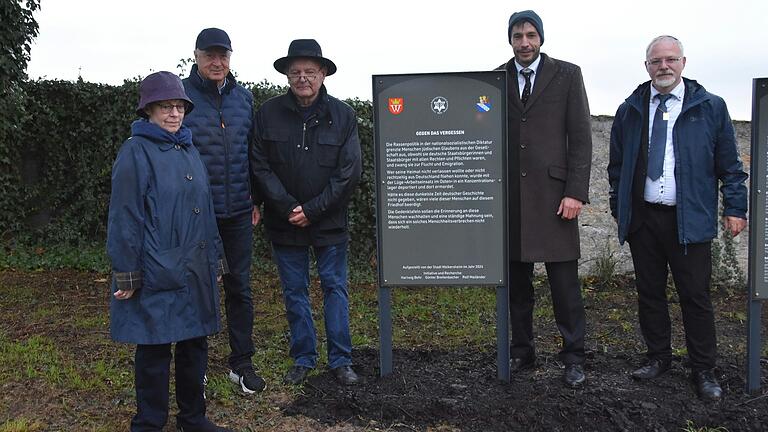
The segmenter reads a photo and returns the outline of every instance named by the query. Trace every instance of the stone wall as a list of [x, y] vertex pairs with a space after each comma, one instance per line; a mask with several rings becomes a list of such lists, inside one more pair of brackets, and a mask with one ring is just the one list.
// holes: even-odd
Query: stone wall
[[[617, 235], [616, 225], [610, 214], [608, 199], [609, 186], [606, 168], [609, 160], [610, 131], [613, 117], [603, 116], [592, 117], [593, 154], [590, 191], [590, 204], [584, 207], [579, 220], [581, 227], [581, 244], [582, 258], [579, 265], [581, 275], [587, 275], [591, 273], [595, 258], [609, 250], [616, 251], [620, 262], [620, 272], [631, 272], [633, 268], [628, 245], [619, 246]], [[734, 122], [741, 158], [748, 173], [750, 163], [751, 127], [749, 122], [738, 121]], [[747, 269], [748, 229], [735, 238], [740, 262], [746, 275]], [[537, 270], [542, 271], [544, 267], [538, 266]]]

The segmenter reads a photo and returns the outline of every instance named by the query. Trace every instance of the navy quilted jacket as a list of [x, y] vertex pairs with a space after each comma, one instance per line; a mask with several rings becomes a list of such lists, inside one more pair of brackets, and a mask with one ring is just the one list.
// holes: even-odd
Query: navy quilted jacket
[[252, 197], [249, 169], [249, 146], [253, 121], [253, 94], [239, 85], [231, 73], [227, 78], [227, 83], [220, 95], [215, 82], [201, 78], [198, 72], [197, 65], [193, 65], [190, 75], [182, 81], [187, 94], [195, 105], [195, 109], [184, 117], [183, 124], [191, 129], [194, 143], [208, 171], [216, 218], [228, 218], [251, 211], [253, 202], [259, 203], [258, 197]]

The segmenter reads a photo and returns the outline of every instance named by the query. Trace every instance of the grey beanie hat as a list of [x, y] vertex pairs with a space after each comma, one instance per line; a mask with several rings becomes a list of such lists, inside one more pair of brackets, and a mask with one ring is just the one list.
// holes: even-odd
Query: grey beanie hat
[[541, 43], [542, 45], [544, 43], [544, 39], [543, 24], [541, 19], [534, 11], [530, 10], [524, 10], [526, 11], [517, 12], [513, 13], [509, 19], [508, 34], [509, 43], [512, 43], [511, 39], [512, 35], [512, 27], [516, 24], [522, 21], [527, 21], [531, 23], [536, 29], [539, 35]]
[[151, 103], [160, 101], [177, 99], [186, 101], [186, 112], [190, 113], [195, 106], [185, 92], [181, 79], [173, 73], [165, 71], [161, 71], [149, 75], [142, 80], [139, 87], [140, 100], [136, 110], [136, 114], [144, 118], [148, 118], [145, 108]]

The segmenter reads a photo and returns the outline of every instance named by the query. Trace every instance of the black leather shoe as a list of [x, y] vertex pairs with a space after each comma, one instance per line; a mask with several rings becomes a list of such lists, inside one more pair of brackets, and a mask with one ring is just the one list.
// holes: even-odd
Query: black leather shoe
[[632, 378], [639, 380], [646, 380], [653, 379], [661, 375], [670, 369], [671, 365], [671, 360], [666, 360], [655, 358], [649, 361], [646, 365], [636, 370], [631, 373]]
[[714, 401], [720, 400], [722, 396], [722, 389], [715, 377], [714, 370], [710, 369], [709, 370], [695, 371], [693, 372], [691, 377], [693, 381], [699, 396], [703, 399]]
[[514, 357], [510, 359], [510, 373], [514, 373], [520, 371], [533, 368], [535, 364], [535, 356], [531, 356], [524, 357]]
[[332, 369], [332, 372], [337, 381], [344, 385], [354, 385], [359, 384], [360, 380], [359, 376], [355, 373], [351, 366], [347, 365], [348, 366], [342, 366]]
[[310, 370], [310, 368], [298, 365], [293, 365], [289, 370], [285, 376], [283, 381], [287, 384], [296, 385], [301, 384], [305, 379]]
[[581, 364], [569, 364], [565, 366], [565, 370], [563, 376], [563, 380], [567, 386], [574, 388], [580, 387], [586, 380], [586, 377]]
[[207, 419], [205, 419], [201, 424], [193, 426], [183, 426], [177, 423], [177, 427], [176, 425], [177, 432], [235, 432], [231, 429], [225, 428], [214, 424]]

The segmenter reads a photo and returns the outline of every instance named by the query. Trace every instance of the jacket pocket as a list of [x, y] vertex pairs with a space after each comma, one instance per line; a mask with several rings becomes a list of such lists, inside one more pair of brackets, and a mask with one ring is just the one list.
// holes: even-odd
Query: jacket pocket
[[269, 128], [264, 131], [264, 145], [267, 156], [270, 163], [276, 163], [278, 164], [285, 163], [287, 159], [285, 152], [289, 151], [289, 134], [287, 130]]
[[555, 166], [550, 166], [548, 169], [548, 173], [550, 177], [559, 180], [563, 181], [567, 181], [567, 169], [563, 167]]
[[187, 271], [185, 263], [185, 254], [183, 246], [160, 251], [149, 251], [145, 254], [144, 273], [144, 286], [148, 289], [161, 291], [181, 289], [185, 286]]
[[318, 136], [318, 141], [317, 156], [318, 164], [325, 167], [336, 167], [340, 150], [342, 143], [338, 135], [333, 133], [321, 132]]

